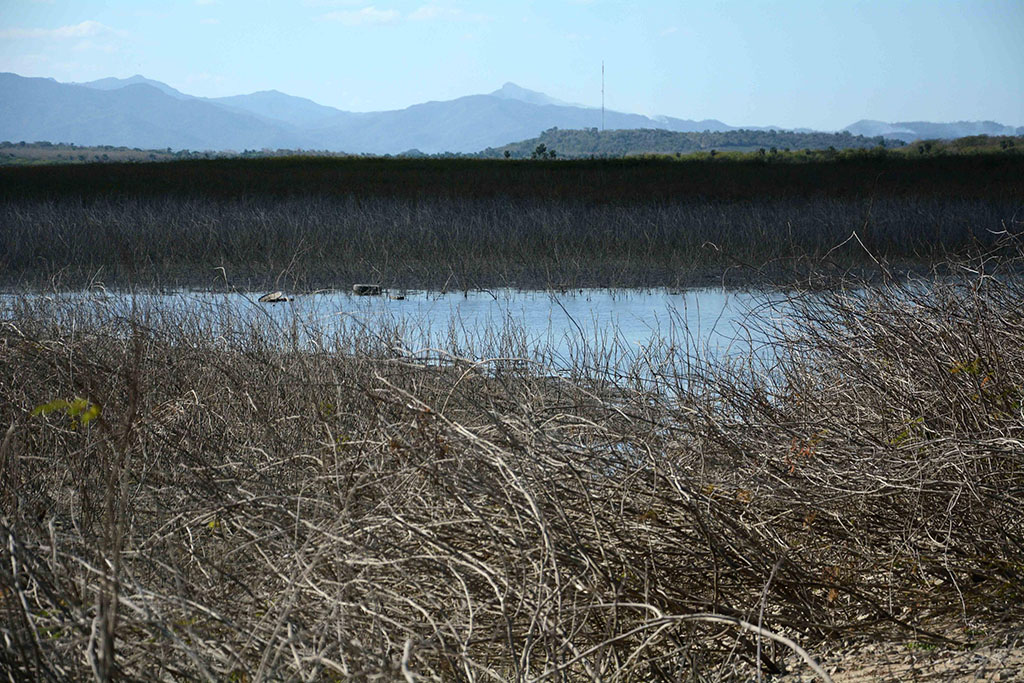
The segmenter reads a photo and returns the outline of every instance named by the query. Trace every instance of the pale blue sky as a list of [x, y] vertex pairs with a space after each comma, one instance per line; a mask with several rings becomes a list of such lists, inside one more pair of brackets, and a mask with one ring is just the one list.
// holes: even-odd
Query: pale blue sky
[[605, 60], [607, 104], [611, 109], [698, 119], [716, 118], [731, 124], [838, 129], [859, 119], [952, 121], [989, 119], [1024, 126], [1024, 0], [783, 0], [769, 1], [657, 0], [621, 3], [610, 0], [479, 1], [469, 0], [107, 0], [0, 0], [0, 70], [72, 82], [140, 73], [195, 95], [216, 96], [276, 89], [350, 111], [382, 110], [494, 90], [508, 80], [571, 102], [600, 105], [600, 64]]

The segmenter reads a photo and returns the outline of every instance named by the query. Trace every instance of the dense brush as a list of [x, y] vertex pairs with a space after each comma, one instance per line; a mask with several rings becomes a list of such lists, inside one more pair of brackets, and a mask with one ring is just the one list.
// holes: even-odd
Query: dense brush
[[651, 346], [624, 375], [606, 374], [583, 362], [567, 377], [517, 358], [513, 334], [505, 357], [482, 363], [437, 351], [429, 360], [410, 357], [384, 337], [333, 341], [355, 353], [331, 354], [289, 342], [288, 334], [266, 322], [143, 309], [120, 311], [53, 296], [6, 301], [1, 325], [0, 522], [0, 663], [11, 677], [258, 680], [406, 679], [411, 680], [697, 680], [711, 674], [746, 679], [798, 663], [789, 646], [820, 653], [852, 640], [895, 639], [962, 644], [1015, 626], [1024, 618], [1024, 316], [1020, 281], [1003, 276], [1019, 264], [1020, 248], [1008, 239], [996, 260], [969, 264], [957, 278], [810, 293], [796, 291], [758, 322], [770, 333], [771, 352], [740, 358], [695, 358], [670, 345]]

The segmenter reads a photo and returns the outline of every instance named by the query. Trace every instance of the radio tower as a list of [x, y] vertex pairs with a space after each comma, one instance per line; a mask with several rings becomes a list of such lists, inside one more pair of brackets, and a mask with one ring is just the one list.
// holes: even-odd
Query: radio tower
[[605, 129], [605, 73], [604, 62], [602, 59], [602, 106], [601, 110], [602, 116], [602, 133]]

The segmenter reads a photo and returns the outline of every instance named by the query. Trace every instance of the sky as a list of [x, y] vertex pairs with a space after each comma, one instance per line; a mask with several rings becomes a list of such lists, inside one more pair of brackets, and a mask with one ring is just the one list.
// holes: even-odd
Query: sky
[[1014, 126], [1024, 125], [1024, 0], [656, 0], [628, 2], [605, 0], [109, 0], [0, 0], [0, 70], [69, 82], [142, 74], [194, 95], [222, 96], [274, 89], [349, 111], [399, 109], [421, 102], [489, 92], [509, 81], [569, 102], [601, 105], [601, 63], [605, 64], [606, 106], [613, 110], [696, 119], [715, 118], [732, 125], [767, 125], [835, 130], [864, 118], [888, 121], [992, 120]]

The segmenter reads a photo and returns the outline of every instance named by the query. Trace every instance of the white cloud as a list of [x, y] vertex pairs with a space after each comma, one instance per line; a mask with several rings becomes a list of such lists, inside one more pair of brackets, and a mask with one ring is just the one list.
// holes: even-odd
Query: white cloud
[[220, 20], [216, 18], [205, 18], [201, 20], [200, 19], [200, 23], [206, 25], [215, 25], [220, 24]]
[[658, 34], [661, 36], [667, 36], [675, 33], [679, 30], [674, 25], [663, 30]]
[[461, 10], [433, 5], [425, 5], [408, 14], [408, 19], [414, 21], [426, 21], [438, 19], [453, 19], [463, 17]]
[[338, 22], [349, 26], [392, 24], [398, 22], [401, 18], [399, 12], [392, 10], [380, 10], [373, 6], [368, 6], [358, 10], [343, 10], [331, 12], [323, 15], [324, 19]]
[[[404, 14], [394, 9], [379, 9], [375, 6], [367, 6], [360, 9], [332, 11], [321, 15], [320, 19], [338, 22], [350, 26], [373, 25], [393, 25], [405, 22], [426, 22], [437, 21], [480, 22], [487, 21], [489, 17], [482, 14], [469, 14], [457, 8], [433, 3], [423, 5], [412, 11]], [[308, 7], [329, 4], [352, 4], [351, 0], [304, 0]]]
[[121, 35], [114, 29], [96, 21], [88, 20], [77, 24], [64, 26], [52, 29], [32, 28], [13, 28], [0, 30], [0, 38], [16, 39], [21, 38], [64, 39], [87, 38], [108, 35]]

